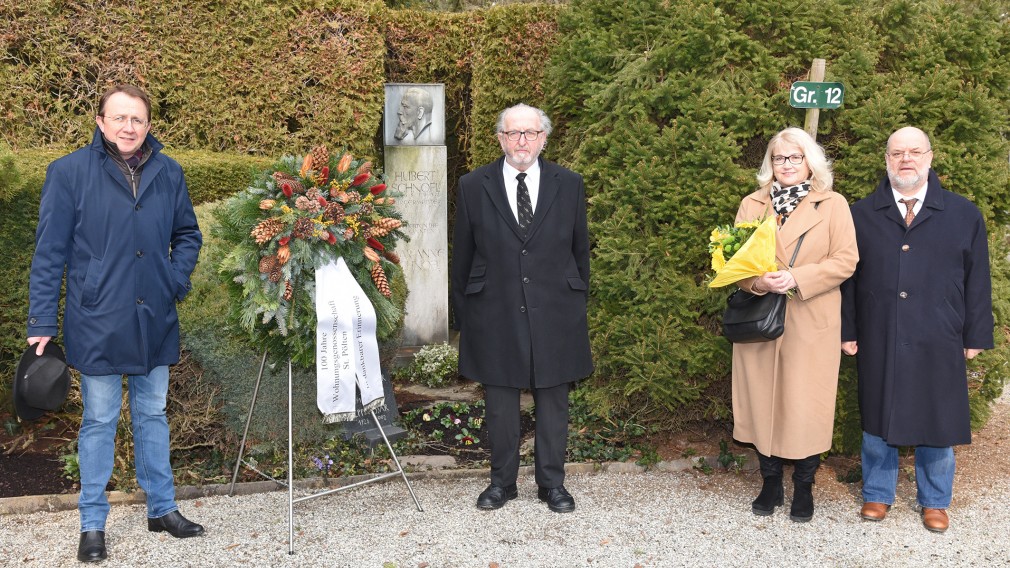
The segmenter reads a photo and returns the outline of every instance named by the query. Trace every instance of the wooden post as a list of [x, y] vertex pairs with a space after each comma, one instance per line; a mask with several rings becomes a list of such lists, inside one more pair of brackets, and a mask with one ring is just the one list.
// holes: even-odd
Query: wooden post
[[[804, 130], [816, 141], [818, 126], [820, 109], [816, 108], [811, 108], [806, 111]], [[824, 81], [826, 63], [825, 59], [815, 58], [812, 63], [808, 78], [809, 81], [820, 82]]]

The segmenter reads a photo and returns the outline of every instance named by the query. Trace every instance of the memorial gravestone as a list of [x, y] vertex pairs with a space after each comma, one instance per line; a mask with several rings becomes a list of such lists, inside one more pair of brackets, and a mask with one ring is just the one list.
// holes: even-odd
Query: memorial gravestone
[[448, 341], [448, 257], [446, 148], [444, 144], [445, 120], [444, 84], [387, 84], [385, 111], [385, 171], [388, 187], [397, 197], [398, 209], [406, 222], [403, 231], [411, 240], [398, 247], [408, 291], [405, 312], [403, 346], [415, 347]]

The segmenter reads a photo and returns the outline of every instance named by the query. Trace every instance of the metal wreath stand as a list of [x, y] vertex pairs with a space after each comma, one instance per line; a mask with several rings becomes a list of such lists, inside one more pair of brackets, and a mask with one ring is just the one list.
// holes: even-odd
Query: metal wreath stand
[[233, 495], [239, 471], [243, 465], [262, 477], [288, 488], [288, 555], [294, 555], [293, 538], [294, 504], [397, 476], [401, 476], [414, 502], [418, 512], [424, 512], [417, 498], [394, 450], [374, 410], [370, 411], [371, 416], [382, 437], [395, 465], [394, 471], [375, 475], [370, 478], [347, 485], [294, 498], [293, 464], [293, 434], [292, 389], [293, 376], [291, 359], [288, 357], [288, 395], [287, 400], [288, 422], [288, 454], [287, 481], [279, 480], [265, 473], [243, 459], [245, 445], [265, 367], [268, 351], [264, 350], [240, 444], [229, 491], [229, 496]]

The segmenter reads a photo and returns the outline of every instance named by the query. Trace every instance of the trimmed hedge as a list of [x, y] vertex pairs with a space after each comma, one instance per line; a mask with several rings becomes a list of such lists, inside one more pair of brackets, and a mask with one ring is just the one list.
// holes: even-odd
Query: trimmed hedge
[[231, 0], [212, 3], [195, 0], [115, 5], [67, 5], [46, 0], [25, 0], [0, 6], [4, 57], [0, 72], [0, 96], [9, 111], [0, 126], [0, 139], [17, 148], [25, 144], [70, 147], [90, 138], [98, 96], [116, 82], [134, 82], [145, 88], [151, 96], [156, 130], [167, 145], [196, 149], [275, 155], [294, 147], [307, 147], [343, 139], [357, 155], [373, 154], [371, 140], [381, 121], [384, 44], [379, 19], [386, 8], [376, 0], [276, 1]]

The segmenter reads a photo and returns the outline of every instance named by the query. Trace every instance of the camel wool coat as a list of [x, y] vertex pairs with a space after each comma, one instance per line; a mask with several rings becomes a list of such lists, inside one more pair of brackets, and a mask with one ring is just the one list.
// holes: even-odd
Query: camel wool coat
[[[848, 202], [841, 195], [830, 191], [810, 191], [776, 233], [776, 259], [780, 270], [787, 267], [801, 235], [806, 235], [791, 271], [798, 287], [787, 303], [784, 335], [773, 341], [733, 345], [732, 390], [735, 440], [755, 445], [761, 454], [791, 459], [801, 459], [829, 450], [831, 446], [841, 343], [841, 301], [840, 284], [854, 272], [858, 259], [855, 232]], [[774, 215], [769, 189], [765, 188], [746, 196], [740, 206], [736, 221], [747, 221]], [[737, 283], [742, 289], [756, 293], [751, 287], [756, 278], [748, 278]]]

